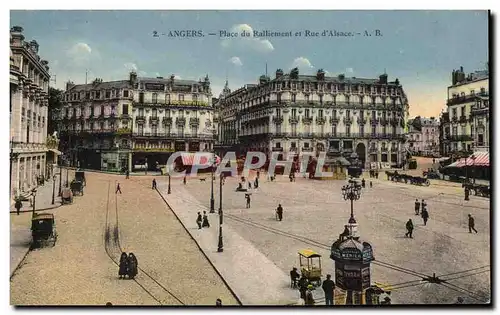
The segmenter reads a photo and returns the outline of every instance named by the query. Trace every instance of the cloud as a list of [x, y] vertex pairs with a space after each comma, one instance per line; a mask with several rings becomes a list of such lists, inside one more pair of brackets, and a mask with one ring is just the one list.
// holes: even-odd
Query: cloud
[[[266, 39], [263, 39], [253, 36], [253, 31], [252, 27], [248, 24], [237, 24], [231, 28], [230, 32], [237, 33], [238, 37], [233, 38], [229, 39], [225, 39], [221, 41], [221, 46], [224, 48], [228, 48], [234, 45], [234, 46], [247, 49], [252, 49], [257, 52], [265, 53], [273, 51], [274, 47], [270, 41]], [[251, 35], [244, 38], [240, 36], [243, 31], [245, 31]]]
[[242, 66], [243, 64], [240, 58], [235, 56], [231, 58], [230, 57], [229, 62], [237, 66]]
[[93, 55], [93, 51], [91, 47], [86, 43], [82, 42], [77, 42], [79, 43], [76, 43], [67, 50], [67, 55], [71, 61], [72, 60], [76, 65], [81, 65], [88, 64], [92, 55]]
[[128, 62], [130, 63], [125, 63], [124, 66], [128, 71], [133, 71], [137, 72], [138, 68], [136, 64], [134, 63], [132, 63]]
[[314, 68], [310, 61], [307, 58], [303, 57], [297, 57], [292, 63], [291, 68], [295, 68], [296, 67], [300, 69], [298, 70], [306, 71], [310, 70]]

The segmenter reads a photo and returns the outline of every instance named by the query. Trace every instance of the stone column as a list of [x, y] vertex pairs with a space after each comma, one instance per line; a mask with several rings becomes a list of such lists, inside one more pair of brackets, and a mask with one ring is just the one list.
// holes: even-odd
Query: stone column
[[10, 136], [13, 141], [20, 142], [22, 138], [22, 120], [21, 122], [23, 101], [22, 94], [22, 85], [19, 85], [15, 91], [11, 94], [12, 99], [12, 103], [11, 130], [11, 136]]
[[128, 169], [131, 173], [132, 169], [132, 153], [130, 153], [132, 152], [128, 153]]

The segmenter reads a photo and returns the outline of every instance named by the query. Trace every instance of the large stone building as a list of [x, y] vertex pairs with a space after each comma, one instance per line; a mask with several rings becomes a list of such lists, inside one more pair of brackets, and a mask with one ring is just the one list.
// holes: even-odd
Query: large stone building
[[241, 154], [253, 149], [268, 154], [274, 152], [309, 152], [315, 155], [327, 150], [333, 154], [349, 156], [355, 151], [363, 163], [374, 162], [386, 162], [393, 165], [400, 165], [404, 160], [405, 123], [408, 113], [408, 101], [399, 80], [389, 82], [386, 73], [375, 79], [348, 78], [341, 74], [335, 77], [327, 77], [322, 69], [315, 75], [300, 75], [297, 67], [286, 74], [279, 68], [274, 79], [261, 75], [258, 84], [249, 84], [235, 91], [230, 91], [227, 85], [218, 101], [217, 107], [220, 123], [220, 142], [218, 146], [220, 151], [234, 150]]
[[38, 55], [39, 46], [35, 39], [27, 43], [23, 34], [23, 27], [15, 26], [10, 29], [10, 137], [11, 145], [10, 168], [11, 195], [17, 195], [28, 191], [37, 186], [37, 178], [41, 176], [49, 176], [47, 165], [47, 153], [48, 149], [46, 144], [47, 132], [48, 90], [50, 77], [49, 72], [48, 61], [44, 60]]
[[408, 120], [407, 147], [410, 152], [415, 155], [433, 156], [439, 154], [439, 121], [434, 117], [427, 118], [421, 117], [417, 117], [418, 123], [413, 119]]
[[458, 70], [453, 70], [452, 75], [452, 85], [448, 87], [448, 92], [447, 111], [441, 116], [441, 123], [442, 155], [459, 154], [465, 154], [480, 150], [487, 150], [490, 144], [489, 139], [489, 74], [488, 70], [477, 71], [468, 75], [463, 71], [463, 66]]
[[214, 137], [210, 83], [208, 76], [203, 80], [195, 81], [176, 79], [173, 75], [169, 78], [139, 78], [135, 72], [131, 72], [128, 80], [105, 82], [97, 78], [91, 84], [75, 85], [71, 82], [68, 83], [64, 95], [64, 105], [60, 119], [60, 130], [62, 134], [63, 150], [68, 156], [71, 164], [90, 168], [114, 171], [128, 169], [142, 168], [147, 165], [148, 169], [156, 169], [156, 165], [164, 165], [173, 151], [207, 151], [212, 149]]

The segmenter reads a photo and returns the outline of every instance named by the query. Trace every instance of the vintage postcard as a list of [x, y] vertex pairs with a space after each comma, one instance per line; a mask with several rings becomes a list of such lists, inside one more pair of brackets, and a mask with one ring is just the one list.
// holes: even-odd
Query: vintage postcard
[[342, 307], [346, 305], [491, 305], [491, 154], [489, 35], [490, 11], [332, 11], [10, 11], [10, 18], [10, 304], [18, 306], [237, 306]]

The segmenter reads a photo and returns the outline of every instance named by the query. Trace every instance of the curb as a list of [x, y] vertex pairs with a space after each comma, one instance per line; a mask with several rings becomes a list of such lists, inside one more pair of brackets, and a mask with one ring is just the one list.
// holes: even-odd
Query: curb
[[20, 269], [26, 259], [28, 255], [31, 251], [31, 250], [29, 247], [23, 257], [18, 264], [14, 269], [10, 275], [10, 281], [12, 281], [13, 277], [14, 277], [16, 272]]
[[[125, 173], [123, 173], [116, 171], [117, 172], [110, 171], [106, 171], [90, 169], [77, 168], [73, 167], [69, 167], [61, 166], [62, 169], [76, 170], [78, 169], [87, 172], [101, 173], [105, 174], [116, 175], [120, 175], [125, 176]], [[131, 173], [128, 175], [133, 176], [167, 176], [164, 174], [137, 174]]]
[[242, 302], [226, 281], [212, 262], [208, 257], [186, 227], [182, 222], [177, 215], [172, 209], [166, 200], [163, 196], [158, 190], [156, 187], [155, 189], [159, 195], [165, 203], [181, 225], [192, 240], [195, 243], [199, 250], [207, 260], [229, 290], [240, 306], [243, 306]]
[[[50, 207], [39, 209], [35, 209], [35, 212], [44, 211], [50, 210], [58, 208], [62, 206], [62, 204], [58, 204], [60, 205], [55, 205]], [[33, 210], [20, 210], [19, 213], [22, 213], [33, 212]], [[17, 214], [17, 212], [15, 209], [14, 211], [10, 211], [11, 214]]]

